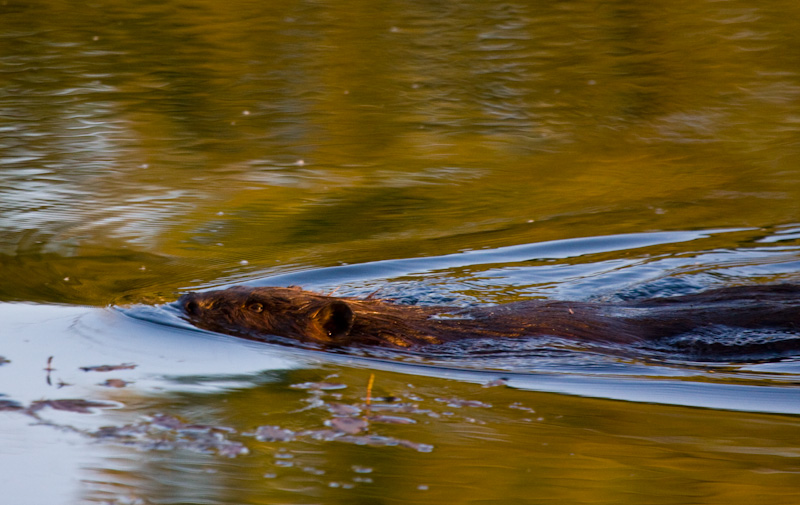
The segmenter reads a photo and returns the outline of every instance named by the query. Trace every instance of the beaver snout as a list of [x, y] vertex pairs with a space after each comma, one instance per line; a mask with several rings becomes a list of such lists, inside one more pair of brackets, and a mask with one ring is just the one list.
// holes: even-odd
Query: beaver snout
[[354, 326], [355, 316], [353, 309], [347, 301], [318, 295], [293, 288], [258, 288], [235, 287], [227, 289], [185, 294], [176, 301], [177, 307], [191, 323], [205, 329], [261, 339], [270, 335], [320, 343], [327, 345], [341, 345], [349, 341], [350, 333]]
[[178, 306], [182, 308], [186, 314], [191, 316], [195, 316], [199, 315], [200, 309], [200, 305], [197, 299], [197, 295], [193, 293], [188, 294], [184, 295], [178, 299]]

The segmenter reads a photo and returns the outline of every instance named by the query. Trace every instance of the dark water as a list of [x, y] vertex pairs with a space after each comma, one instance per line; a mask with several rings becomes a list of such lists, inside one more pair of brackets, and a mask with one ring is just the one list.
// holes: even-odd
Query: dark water
[[[715, 287], [800, 281], [800, 25], [800, 7], [790, 2], [505, 2], [152, 2], [76, 4], [10, 0], [0, 3], [0, 395], [0, 488], [9, 503], [51, 504], [466, 503], [796, 503], [800, 485], [800, 362], [797, 355], [699, 361], [656, 351], [623, 357], [584, 346], [510, 347], [501, 353], [451, 347], [436, 356], [328, 353], [251, 342], [195, 330], [168, 306], [181, 292], [235, 284], [292, 285], [350, 296], [380, 295], [407, 303], [465, 305], [495, 304], [537, 297], [574, 300], [615, 300], [691, 293]], [[109, 371], [81, 369], [115, 364]]]

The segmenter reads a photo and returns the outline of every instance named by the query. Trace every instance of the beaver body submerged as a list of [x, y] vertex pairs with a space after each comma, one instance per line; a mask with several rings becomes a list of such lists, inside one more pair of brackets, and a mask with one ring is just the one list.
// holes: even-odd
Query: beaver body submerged
[[[239, 287], [184, 295], [177, 301], [190, 321], [201, 328], [258, 340], [268, 340], [270, 336], [326, 346], [375, 346], [412, 349], [466, 339], [486, 338], [490, 339], [547, 336], [594, 343], [623, 345], [652, 342], [720, 327], [792, 332], [800, 335], [800, 285], [777, 285], [733, 287], [711, 290], [696, 294], [613, 303], [530, 300], [494, 306], [460, 308], [444, 306], [409, 306], [378, 300], [330, 297], [292, 287]], [[800, 338], [785, 337], [764, 344], [762, 351], [777, 353], [800, 349]]]

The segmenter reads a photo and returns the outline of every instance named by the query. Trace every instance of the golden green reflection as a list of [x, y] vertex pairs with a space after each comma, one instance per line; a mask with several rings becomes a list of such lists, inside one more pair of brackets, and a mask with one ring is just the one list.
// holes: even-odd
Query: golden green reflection
[[[88, 277], [98, 264], [97, 255], [145, 253], [142, 264], [172, 279], [164, 285], [119, 281], [133, 298], [223, 278], [235, 271], [266, 274], [286, 269], [450, 253], [463, 249], [628, 232], [733, 226], [769, 226], [797, 222], [798, 101], [800, 86], [792, 56], [800, 47], [791, 3], [691, 2], [634, 5], [629, 2], [408, 3], [232, 2], [106, 4], [77, 9], [61, 1], [0, 5], [5, 82], [0, 89], [0, 107], [6, 117], [2, 179], [2, 264], [15, 270], [15, 262], [35, 263], [50, 253], [75, 259], [72, 278]], [[103, 304], [117, 296], [107, 285], [80, 296], [85, 303]], [[58, 300], [44, 291], [21, 296]]]
[[[793, 416], [775, 416], [605, 401], [438, 380], [426, 380], [384, 372], [376, 372], [371, 415], [388, 415], [411, 422], [402, 424], [370, 422], [368, 434], [433, 446], [430, 452], [400, 446], [378, 447], [303, 436], [303, 430], [326, 431], [325, 421], [342, 415], [342, 405], [363, 408], [370, 371], [325, 369], [267, 376], [263, 385], [216, 395], [187, 395], [147, 401], [142, 407], [151, 412], [182, 410], [189, 422], [229, 426], [241, 432], [228, 437], [245, 442], [251, 453], [231, 459], [178, 450], [149, 453], [146, 459], [118, 448], [118, 457], [139, 462], [128, 474], [133, 496], [145, 496], [154, 502], [190, 503], [202, 496], [214, 503], [506, 503], [541, 503], [560, 500], [571, 503], [719, 503], [745, 504], [768, 498], [770, 502], [788, 504], [795, 500], [799, 427]], [[251, 436], [257, 426], [275, 426], [294, 431], [298, 438], [287, 441], [257, 441]], [[306, 390], [307, 384], [342, 384], [345, 389]], [[197, 484], [188, 485], [183, 476], [206, 474]], [[105, 477], [112, 483], [120, 480], [112, 472]]]

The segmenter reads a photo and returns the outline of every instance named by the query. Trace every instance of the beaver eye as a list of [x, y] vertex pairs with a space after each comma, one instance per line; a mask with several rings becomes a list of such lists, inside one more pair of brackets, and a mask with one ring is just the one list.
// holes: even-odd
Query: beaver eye
[[257, 303], [252, 303], [248, 305], [248, 309], [254, 312], [259, 313], [263, 311], [263, 305], [260, 303], [255, 302]]

